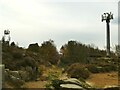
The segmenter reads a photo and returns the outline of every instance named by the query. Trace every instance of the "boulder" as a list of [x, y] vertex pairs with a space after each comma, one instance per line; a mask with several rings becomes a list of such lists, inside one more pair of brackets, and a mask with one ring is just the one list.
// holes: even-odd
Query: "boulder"
[[33, 73], [32, 68], [33, 67], [28, 66], [24, 69], [28, 72], [31, 73]]
[[10, 75], [10, 80], [15, 86], [20, 87], [25, 83], [24, 81], [19, 78], [13, 77], [15, 76]]
[[105, 85], [104, 90], [120, 90], [120, 87], [116, 85], [111, 85], [113, 86], [106, 86]]
[[68, 84], [72, 84], [80, 86], [84, 88], [91, 88], [91, 86], [86, 83], [75, 78], [70, 78], [62, 81], [66, 84], [67, 83]]
[[10, 80], [9, 72], [5, 70], [4, 73], [5, 77], [4, 75], [5, 78], [5, 82], [6, 81]]
[[61, 84], [60, 87], [63, 88], [74, 89], [85, 90], [87, 90], [82, 87], [78, 85], [74, 84]]
[[74, 89], [85, 90], [89, 90], [86, 88], [91, 88], [91, 86], [84, 82], [77, 80], [79, 79], [74, 78], [71, 78], [63, 80], [59, 80], [57, 79], [52, 81], [52, 86], [55, 88], [63, 88], [68, 89], [69, 88]]
[[24, 70], [23, 72], [22, 70], [16, 71], [12, 71], [8, 69], [6, 69], [5, 72], [5, 79], [6, 81], [10, 80], [10, 76], [21, 79], [21, 80], [26, 81], [30, 80], [31, 76], [30, 72]]
[[28, 66], [27, 65], [26, 70], [29, 74], [29, 76], [28, 76], [30, 80], [33, 80], [34, 73], [32, 67]]
[[64, 83], [71, 83], [81, 85], [83, 83], [78, 80], [79, 79], [74, 78], [70, 78], [62, 81], [66, 82]]
[[19, 74], [21, 78], [21, 80], [28, 81], [30, 80], [29, 73], [26, 71], [19, 71]]
[[17, 78], [21, 78], [19, 74], [19, 71], [9, 71], [9, 74]]

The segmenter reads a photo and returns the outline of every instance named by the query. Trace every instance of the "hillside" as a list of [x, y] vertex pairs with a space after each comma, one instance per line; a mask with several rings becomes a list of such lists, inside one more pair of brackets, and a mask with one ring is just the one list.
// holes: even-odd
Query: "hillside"
[[[81, 81], [84, 81], [84, 83], [87, 79], [89, 82], [89, 78], [93, 75], [101, 73], [106, 73], [117, 72], [118, 70], [117, 62], [118, 60], [116, 56], [115, 57], [115, 53], [111, 52], [111, 57], [106, 57], [106, 52], [90, 45], [86, 45], [76, 41], [68, 41], [68, 43], [62, 46], [59, 53], [57, 50], [53, 40], [48, 40], [50, 41], [44, 41], [39, 47], [38, 43], [30, 44], [27, 49], [17, 46], [13, 41], [9, 46], [4, 43], [2, 43], [2, 62], [5, 66], [5, 86], [6, 88], [11, 86], [16, 87], [25, 87], [27, 88], [31, 86], [31, 84], [32, 84], [37, 87], [40, 87], [38, 84], [44, 84], [41, 87], [51, 87], [53, 81], [57, 79], [62, 80], [69, 78], [75, 78]], [[93, 83], [96, 77], [96, 75], [93, 79], [92, 77]], [[19, 78], [19, 80], [15, 79], [18, 78]]]

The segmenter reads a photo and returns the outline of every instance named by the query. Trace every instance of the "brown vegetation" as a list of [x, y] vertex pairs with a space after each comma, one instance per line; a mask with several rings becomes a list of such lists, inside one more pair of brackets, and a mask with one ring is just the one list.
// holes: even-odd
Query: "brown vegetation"
[[74, 63], [76, 64], [73, 64], [69, 67], [67, 71], [68, 75], [72, 78], [77, 78], [77, 79], [81, 78], [85, 79], [89, 77], [90, 73], [86, 67], [78, 63]]
[[85, 81], [87, 82], [93, 86], [93, 87], [97, 87], [101, 88], [109, 86], [117, 86], [118, 84], [118, 72], [111, 72], [107, 73], [103, 73], [91, 74], [90, 77]]

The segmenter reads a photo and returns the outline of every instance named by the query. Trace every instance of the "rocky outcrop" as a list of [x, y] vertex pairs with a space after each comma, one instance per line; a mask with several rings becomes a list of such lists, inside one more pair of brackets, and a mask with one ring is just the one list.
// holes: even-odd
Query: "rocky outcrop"
[[14, 76], [10, 75], [10, 79], [11, 83], [18, 87], [21, 87], [25, 82], [25, 81], [19, 78], [17, 78]]
[[[15, 77], [14, 78], [23, 80], [21, 76], [22, 75], [23, 77], [22, 73], [26, 72], [24, 71], [12, 71], [8, 69], [6, 69], [5, 72], [5, 81], [11, 80], [10, 79], [11, 77]], [[24, 75], [25, 75], [25, 74], [24, 73]]]
[[37, 75], [36, 71], [37, 73], [36, 68], [34, 68], [27, 66], [29, 67], [26, 67], [22, 70], [14, 71], [7, 69], [5, 69], [4, 74], [5, 78], [5, 82], [9, 82], [13, 84], [18, 87], [22, 86], [26, 81], [35, 80], [36, 80], [37, 76], [36, 73]]
[[85, 90], [87, 90], [82, 87], [78, 85], [74, 84], [61, 84], [60, 86], [61, 88], [74, 89]]
[[77, 80], [79, 79], [73, 78], [68, 78], [70, 79], [60, 80], [53, 80], [52, 85], [54, 86], [52, 87], [63, 89], [75, 89], [84, 90], [88, 90], [85, 88], [91, 88], [90, 85], [89, 85], [84, 82]]
[[60, 80], [56, 79], [58, 80], [53, 80], [52, 83], [52, 88], [53, 86], [55, 90], [65, 90], [63, 89], [68, 90], [66, 89], [71, 90], [120, 90], [120, 87], [116, 86], [112, 86], [108, 87], [109, 86], [102, 88], [96, 88], [92, 87], [85, 82], [79, 80], [75, 78], [70, 78], [68, 79], [62, 80]]
[[60, 87], [63, 88], [71, 88], [75, 89], [76, 87], [76, 89], [87, 90], [84, 88], [90, 88], [90, 85], [86, 84], [86, 83], [79, 80], [75, 78], [71, 78], [69, 79], [63, 80], [63, 83], [65, 84], [61, 84]]

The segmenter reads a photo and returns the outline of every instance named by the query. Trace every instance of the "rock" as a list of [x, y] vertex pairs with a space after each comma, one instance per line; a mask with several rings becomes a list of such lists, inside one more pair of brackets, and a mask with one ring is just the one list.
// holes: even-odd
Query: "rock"
[[55, 88], [63, 88], [68, 89], [66, 88], [76, 89], [83, 90], [87, 90], [87, 88], [91, 88], [91, 86], [84, 82], [77, 80], [79, 79], [73, 78], [68, 78], [70, 79], [63, 80], [59, 80], [57, 79], [52, 81], [52, 86]]
[[19, 78], [13, 77], [15, 76], [10, 75], [10, 80], [14, 85], [18, 87], [22, 86], [25, 82]]
[[11, 80], [10, 79], [9, 72], [5, 70], [4, 73], [5, 71], [4, 76], [5, 74], [4, 78], [5, 76], [5, 81]]
[[63, 82], [69, 84], [73, 84], [78, 85], [85, 88], [90, 88], [91, 86], [86, 83], [79, 80], [75, 78], [68, 78], [70, 79], [63, 80]]
[[87, 90], [82, 87], [78, 85], [74, 84], [61, 84], [60, 87], [63, 88], [67, 88], [76, 89], [83, 90]]
[[10, 75], [12, 77], [19, 78], [21, 80], [26, 81], [30, 80], [30, 73], [29, 72], [20, 70], [21, 71], [13, 71], [6, 69], [5, 72], [5, 80], [8, 81], [10, 80]]
[[26, 70], [27, 72], [32, 73], [32, 67], [28, 66], [27, 65]]
[[27, 67], [26, 70], [12, 71], [8, 69], [5, 70], [5, 79], [6, 81], [10, 80], [10, 76], [12, 76], [16, 78], [19, 78], [20, 80], [27, 81], [31, 80], [31, 77], [32, 79], [34, 74], [35, 74], [32, 69], [31, 67]]
[[20, 69], [21, 71], [25, 71], [25, 67], [21, 66]]
[[9, 71], [9, 74], [17, 78], [21, 78], [19, 74], [19, 71]]
[[112, 86], [107, 86], [103, 87], [106, 89], [103, 90], [120, 90], [120, 87], [116, 86], [118, 85], [110, 85]]
[[28, 78], [29, 76], [30, 80], [32, 78], [34, 73], [33, 72], [32, 67], [28, 66], [27, 65], [26, 70], [29, 74]]
[[30, 79], [30, 77], [28, 76], [30, 76], [28, 72], [26, 71], [19, 71], [19, 74], [22, 80], [27, 81], [31, 80]]
[[81, 84], [82, 84], [78, 79], [74, 78], [68, 78], [70, 79], [62, 80], [67, 83], [68, 83]]

